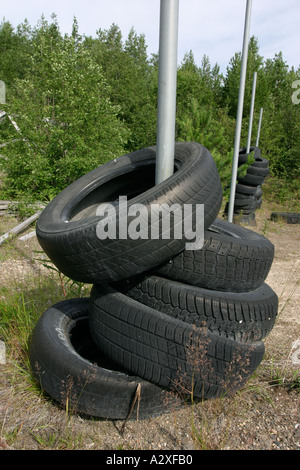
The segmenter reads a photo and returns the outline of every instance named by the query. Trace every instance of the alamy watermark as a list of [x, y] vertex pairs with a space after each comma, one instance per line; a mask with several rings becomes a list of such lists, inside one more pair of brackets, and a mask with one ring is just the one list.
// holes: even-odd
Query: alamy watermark
[[148, 206], [138, 203], [128, 205], [127, 196], [120, 196], [117, 202], [111, 203], [103, 203], [98, 206], [96, 213], [100, 218], [96, 228], [96, 234], [99, 239], [130, 239], [134, 240], [143, 239], [164, 239], [168, 240], [175, 239], [182, 239], [186, 240], [185, 249], [190, 250], [195, 250], [203, 248], [204, 238], [204, 204], [159, 204], [153, 203]]
[[292, 100], [293, 104], [297, 104], [296, 105], [300, 103], [300, 80], [295, 80], [292, 84], [292, 88], [297, 88], [297, 89], [292, 95]]

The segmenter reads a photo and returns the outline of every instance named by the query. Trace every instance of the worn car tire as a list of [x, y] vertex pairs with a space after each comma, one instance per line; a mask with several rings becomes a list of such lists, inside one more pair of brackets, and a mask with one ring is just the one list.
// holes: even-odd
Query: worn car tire
[[153, 274], [186, 283], [195, 286], [218, 290], [241, 292], [245, 292], [256, 289], [264, 282], [270, 270], [274, 257], [274, 245], [265, 237], [245, 227], [217, 218], [204, 235], [204, 246], [199, 250], [185, 250], [162, 265], [152, 270]]
[[295, 224], [300, 223], [300, 213], [296, 213], [280, 212], [272, 212], [270, 217], [272, 221], [275, 221], [282, 220], [289, 224]]
[[266, 178], [264, 177], [268, 176], [270, 170], [269, 167], [260, 167], [252, 165], [248, 167], [247, 172], [248, 174], [260, 176]]
[[[165, 239], [160, 225], [159, 239], [132, 239], [126, 235], [133, 216], [128, 217], [125, 236], [120, 233], [119, 220], [119, 212], [123, 214], [118, 203], [119, 196], [129, 196], [128, 211], [135, 204], [143, 204], [150, 212], [152, 204], [179, 204], [191, 204], [195, 215], [197, 204], [204, 204], [204, 227], [208, 228], [217, 216], [222, 203], [222, 188], [220, 178], [213, 158], [207, 149], [200, 144], [180, 142], [175, 144], [175, 170], [172, 176], [155, 186], [156, 147], [151, 147], [125, 155], [107, 163], [83, 176], [66, 188], [48, 204], [41, 214], [37, 222], [36, 232], [39, 243], [47, 255], [61, 272], [73, 280], [88, 283], [123, 279], [152, 268], [183, 250], [187, 241], [186, 237]], [[101, 218], [95, 213], [101, 202], [104, 206], [108, 203], [114, 203], [116, 232], [115, 237], [102, 239], [97, 236], [97, 227]], [[192, 220], [195, 229], [196, 220]]]
[[89, 321], [91, 334], [95, 342], [103, 351], [106, 355], [127, 369], [149, 381], [167, 389], [175, 389], [178, 393], [186, 391], [188, 395], [203, 399], [220, 397], [234, 393], [242, 387], [260, 364], [264, 354], [264, 343], [260, 341], [251, 343], [243, 343], [215, 334], [204, 328], [198, 328], [144, 305], [130, 298], [107, 285], [94, 285], [91, 292], [91, 297]]
[[269, 162], [266, 158], [259, 156], [260, 157], [256, 157], [254, 162], [252, 164], [253, 167], [264, 168], [270, 167], [269, 166]]
[[172, 317], [199, 327], [203, 326], [213, 333], [242, 342], [249, 342], [258, 341], [266, 337], [273, 328], [278, 311], [278, 299], [276, 293], [265, 283], [256, 289], [249, 292], [240, 292], [242, 293], [218, 291], [196, 287], [157, 276], [142, 275], [136, 279], [128, 281], [121, 281], [114, 286], [121, 292], [139, 302]]
[[241, 165], [245, 163], [247, 163], [249, 155], [253, 154], [252, 155], [254, 159], [259, 158], [260, 158], [260, 149], [257, 147], [250, 147], [248, 155], [246, 151], [247, 150], [246, 147], [242, 147], [239, 151], [238, 164]]
[[254, 175], [247, 172], [243, 177], [238, 177], [237, 179], [240, 184], [256, 186], [262, 185], [265, 179], [265, 177], [264, 176]]
[[248, 216], [252, 214], [255, 214], [255, 209], [247, 208], [241, 208], [235, 207], [234, 209], [234, 213], [237, 214], [244, 216]]
[[255, 211], [257, 198], [253, 195], [250, 195], [246, 198], [236, 198], [234, 204], [234, 208], [245, 209], [254, 209]]
[[235, 196], [235, 200], [240, 199], [246, 199], [252, 196], [253, 196], [258, 199], [258, 198], [262, 196], [263, 192], [262, 188], [259, 186], [256, 187], [256, 191], [251, 194], [245, 194], [241, 192], [236, 191]]
[[236, 194], [253, 195], [255, 195], [256, 196], [259, 191], [260, 194], [261, 189], [260, 185], [254, 185], [254, 186], [238, 183], [236, 185]]
[[130, 417], [137, 417], [137, 411], [141, 419], [167, 412], [165, 391], [138, 377], [134, 376], [105, 356], [93, 342], [89, 332], [88, 316], [89, 312], [89, 298], [68, 300], [57, 303], [44, 312], [35, 327], [31, 343], [30, 354], [30, 361], [33, 373], [43, 390], [62, 405], [66, 406], [67, 401], [69, 410], [92, 416], [110, 419], [126, 419], [129, 415], [138, 385], [140, 385], [140, 395], [139, 408], [135, 407]]

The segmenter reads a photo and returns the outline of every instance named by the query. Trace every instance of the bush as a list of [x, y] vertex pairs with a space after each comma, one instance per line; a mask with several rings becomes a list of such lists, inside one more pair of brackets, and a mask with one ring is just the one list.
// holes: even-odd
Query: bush
[[32, 195], [40, 199], [50, 199], [76, 179], [101, 164], [118, 156], [123, 153], [127, 135], [125, 127], [117, 117], [118, 108], [112, 104], [109, 98], [109, 89], [103, 77], [100, 67], [93, 62], [88, 52], [71, 37], [54, 41], [46, 34], [38, 43], [33, 54], [30, 76], [15, 82], [15, 91], [6, 110], [16, 121], [22, 133], [21, 137], [11, 125], [11, 139], [25, 137], [21, 140], [2, 148], [7, 158], [3, 164], [5, 172], [4, 191], [7, 196], [13, 197], [19, 192]]
[[[194, 141], [203, 145], [209, 150], [213, 157], [219, 173], [222, 185], [224, 198], [229, 199], [231, 181], [233, 154], [233, 147], [232, 143], [233, 135], [233, 126], [230, 118], [223, 113], [222, 110], [213, 110], [219, 116], [213, 116], [212, 110], [200, 106], [197, 100], [193, 100], [190, 113], [186, 114], [183, 119], [177, 121], [179, 140], [190, 141]], [[243, 165], [238, 168], [238, 176], [244, 176], [248, 165]]]

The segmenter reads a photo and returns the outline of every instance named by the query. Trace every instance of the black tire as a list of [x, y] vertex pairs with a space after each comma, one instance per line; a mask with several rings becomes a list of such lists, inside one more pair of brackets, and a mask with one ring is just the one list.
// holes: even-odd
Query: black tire
[[250, 147], [248, 155], [246, 152], [246, 147], [244, 147], [239, 150], [239, 156], [238, 161], [239, 165], [246, 163], [247, 163], [249, 155], [252, 154], [254, 159], [256, 159], [260, 158], [260, 149], [257, 147]]
[[247, 216], [252, 214], [255, 213], [255, 209], [257, 208], [240, 208], [236, 207], [234, 209], [234, 213], [236, 214], [240, 214], [245, 215]]
[[258, 199], [259, 198], [262, 196], [263, 192], [262, 188], [259, 186], [255, 187], [256, 191], [252, 194], [246, 194], [239, 192], [236, 191], [235, 196], [235, 200], [240, 199], [246, 199], [250, 197], [254, 197]]
[[[64, 407], [68, 399], [68, 408], [74, 412], [107, 419], [126, 419], [129, 414], [138, 385], [142, 386], [139, 407], [139, 415], [141, 419], [160, 414], [168, 410], [164, 402], [166, 397], [164, 391], [152, 384], [129, 373], [105, 356], [96, 346], [90, 336], [88, 318], [89, 299], [71, 299], [56, 304], [47, 310], [40, 318], [34, 330], [30, 350], [30, 361], [33, 373], [43, 390]], [[137, 407], [136, 405], [131, 417], [137, 417]]]
[[[152, 147], [134, 152], [107, 163], [80, 178], [64, 190], [49, 203], [40, 216], [37, 222], [36, 232], [40, 245], [59, 270], [68, 277], [81, 282], [90, 283], [123, 279], [154, 267], [184, 249], [187, 241], [184, 235], [181, 239], [163, 239], [161, 226], [158, 239], [120, 239], [119, 234], [119, 227], [117, 222], [115, 239], [100, 239], [96, 232], [100, 217], [95, 214], [100, 203], [115, 201], [116, 220], [119, 220], [119, 205], [117, 201], [120, 195], [130, 195], [128, 210], [134, 204], [143, 204], [150, 212], [151, 204], [192, 204], [195, 214], [196, 204], [204, 204], [204, 224], [206, 229], [215, 220], [222, 203], [222, 190], [220, 178], [214, 161], [208, 150], [200, 144], [179, 142], [175, 146], [175, 173], [161, 183], [155, 186], [156, 147]], [[129, 224], [135, 217], [128, 217]], [[192, 225], [195, 229], [195, 220]]]
[[238, 220], [233, 222], [239, 224], [240, 224], [242, 220], [240, 217], [241, 217], [244, 215], [245, 215], [245, 219], [246, 221], [249, 217], [250, 216], [254, 218], [255, 218], [255, 209], [246, 209], [234, 208], [234, 214], [238, 215], [239, 219], [236, 219]]
[[267, 159], [260, 156], [261, 157], [256, 157], [255, 160], [252, 165], [254, 167], [263, 168], [267, 168], [269, 165], [269, 161]]
[[89, 322], [91, 334], [98, 347], [102, 348], [105, 354], [134, 373], [160, 386], [179, 391], [186, 390], [194, 396], [202, 399], [215, 398], [234, 393], [242, 387], [259, 365], [264, 355], [264, 342], [242, 343], [214, 334], [204, 328], [196, 328], [192, 325], [171, 317], [149, 307], [143, 305], [108, 286], [103, 285], [99, 286], [92, 287]]
[[255, 211], [257, 199], [254, 195], [250, 195], [246, 198], [244, 198], [238, 199], [240, 198], [235, 198], [234, 206], [235, 208], [244, 209], [254, 209]]
[[240, 224], [244, 222], [246, 223], [250, 221], [251, 221], [255, 222], [253, 225], [255, 226], [256, 224], [255, 217], [255, 211], [242, 211], [235, 210], [234, 213], [237, 217], [235, 218], [234, 223]]
[[248, 167], [247, 172], [248, 174], [260, 176], [264, 177], [268, 176], [270, 170], [267, 166], [267, 168], [263, 167], [259, 167], [252, 165]]
[[289, 224], [295, 224], [300, 223], [300, 213], [296, 213], [278, 212], [272, 212], [271, 215], [271, 220], [274, 221], [282, 220]]
[[265, 283], [253, 291], [240, 293], [216, 291], [197, 287], [156, 276], [145, 276], [145, 278], [128, 281], [120, 281], [115, 287], [124, 294], [145, 305], [182, 321], [200, 328], [203, 326], [213, 333], [242, 342], [249, 342], [258, 341], [266, 337], [274, 326], [278, 310], [278, 299], [276, 293]]
[[267, 239], [261, 235], [246, 228], [221, 219], [216, 219], [209, 229], [205, 230], [203, 248], [199, 250], [185, 250], [158, 268], [151, 270], [153, 274], [189, 284], [195, 286], [218, 290], [241, 292], [245, 292], [256, 289], [264, 282], [270, 270], [274, 256], [274, 245]]
[[246, 185], [258, 186], [264, 183], [265, 177], [263, 176], [254, 175], [247, 172], [245, 176], [237, 178], [238, 182], [238, 183]]
[[256, 195], [258, 191], [258, 187], [260, 192], [261, 189], [259, 185], [254, 185], [254, 186], [238, 183], [236, 185], [236, 193], [247, 195]]

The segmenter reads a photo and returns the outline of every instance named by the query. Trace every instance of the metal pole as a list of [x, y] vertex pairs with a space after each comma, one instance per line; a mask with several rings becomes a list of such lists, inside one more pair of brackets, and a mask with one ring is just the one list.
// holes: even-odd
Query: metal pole
[[253, 122], [254, 106], [255, 100], [256, 86], [257, 76], [257, 72], [254, 72], [251, 101], [250, 114], [249, 122], [248, 137], [246, 151], [247, 154], [249, 154], [251, 143], [252, 126]]
[[173, 174], [174, 169], [175, 131], [176, 106], [177, 67], [178, 29], [179, 5], [179, 0], [161, 0], [160, 9], [160, 28], [159, 53], [158, 101], [157, 134], [156, 178], [156, 184], [158, 184]]
[[261, 129], [261, 125], [263, 112], [263, 108], [261, 108], [260, 113], [259, 122], [257, 136], [256, 143], [256, 147], [258, 147], [259, 143], [260, 133]]
[[247, 1], [244, 32], [243, 47], [241, 68], [238, 104], [236, 126], [234, 146], [233, 163], [232, 167], [231, 188], [228, 212], [228, 221], [232, 223], [233, 217], [233, 213], [235, 196], [238, 162], [239, 155], [240, 141], [242, 122], [243, 106], [245, 87], [246, 70], [247, 68], [248, 51], [249, 33], [251, 16], [252, 0], [247, 0]]

